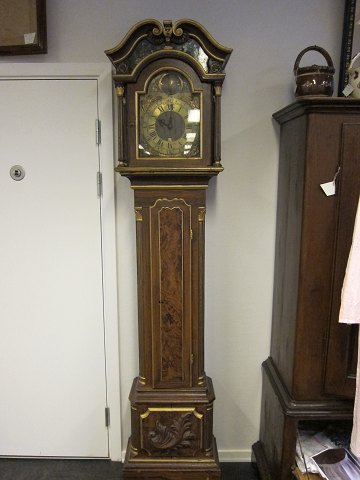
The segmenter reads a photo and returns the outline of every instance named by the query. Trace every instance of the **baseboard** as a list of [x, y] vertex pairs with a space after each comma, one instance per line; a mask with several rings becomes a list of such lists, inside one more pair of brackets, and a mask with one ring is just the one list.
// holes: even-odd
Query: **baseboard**
[[227, 450], [223, 450], [219, 449], [218, 453], [220, 462], [233, 462], [237, 463], [246, 462], [251, 462], [251, 449], [247, 449]]

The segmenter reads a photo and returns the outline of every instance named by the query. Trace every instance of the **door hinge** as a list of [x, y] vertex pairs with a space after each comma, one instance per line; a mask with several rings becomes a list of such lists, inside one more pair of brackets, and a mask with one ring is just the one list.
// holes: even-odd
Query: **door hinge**
[[107, 407], [105, 409], [105, 426], [108, 427], [110, 426], [110, 409], [111, 408]]
[[100, 145], [101, 143], [101, 121], [98, 119], [97, 118], [95, 122], [96, 134], [96, 145]]
[[97, 193], [98, 197], [101, 197], [102, 195], [102, 173], [98, 171], [97, 174]]
[[190, 228], [190, 240], [193, 240], [193, 230], [194, 229]]

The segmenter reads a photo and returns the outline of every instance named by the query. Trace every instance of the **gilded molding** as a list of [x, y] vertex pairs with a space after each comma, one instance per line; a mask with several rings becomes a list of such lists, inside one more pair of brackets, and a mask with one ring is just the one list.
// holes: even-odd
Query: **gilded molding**
[[188, 190], [207, 189], [209, 185], [176, 185], [170, 184], [168, 185], [133, 185], [130, 187], [134, 190], [149, 189], [156, 189], [175, 190]]
[[123, 169], [118, 166], [115, 171], [119, 172], [123, 175], [127, 176], [136, 175], [147, 176], [176, 174], [187, 175], [194, 175], [212, 176], [216, 175], [224, 170], [222, 166], [218, 167], [210, 166], [212, 167], [192, 167], [194, 168], [181, 167], [131, 167]]
[[203, 418], [203, 414], [197, 412], [195, 407], [149, 407], [144, 413], [140, 415], [140, 418], [143, 419], [147, 418], [152, 412], [177, 412], [181, 413], [186, 412], [193, 413], [195, 417], [201, 420]]
[[[158, 203], [163, 202], [171, 203], [178, 202], [183, 202], [186, 206], [191, 208], [191, 205], [186, 202], [185, 199], [181, 198], [176, 198], [170, 199], [166, 198], [162, 197], [164, 198], [158, 198], [153, 205], [150, 206], [150, 209], [152, 209], [156, 207]], [[178, 205], [174, 205], [174, 207], [169, 206], [164, 206], [161, 208], [179, 208], [179, 206]]]

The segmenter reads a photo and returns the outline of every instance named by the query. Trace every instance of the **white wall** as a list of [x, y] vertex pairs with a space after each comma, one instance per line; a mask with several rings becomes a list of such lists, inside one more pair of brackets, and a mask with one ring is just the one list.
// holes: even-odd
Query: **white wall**
[[[223, 94], [222, 157], [225, 172], [211, 182], [208, 194], [206, 273], [206, 373], [213, 378], [216, 394], [214, 429], [222, 459], [249, 460], [251, 444], [258, 439], [261, 390], [261, 362], [269, 355], [272, 298], [278, 152], [278, 131], [271, 118], [272, 113], [293, 101], [293, 64], [298, 53], [308, 45], [317, 44], [328, 50], [338, 70], [344, 0], [185, 0], [179, 1], [149, 0], [48, 0], [48, 54], [29, 58], [21, 57], [10, 59], [15, 62], [97, 62], [106, 61], [103, 51], [117, 44], [133, 24], [145, 18], [169, 19], [192, 18], [202, 23], [219, 42], [234, 49], [227, 67]], [[124, 446], [130, 431], [130, 411], [127, 399], [132, 379], [137, 373], [137, 354], [135, 245], [132, 194], [128, 180], [116, 176], [119, 281], [122, 404]], [[308, 55], [301, 64], [308, 65], [314, 63]], [[315, 61], [323, 65], [326, 61], [316, 56]]]

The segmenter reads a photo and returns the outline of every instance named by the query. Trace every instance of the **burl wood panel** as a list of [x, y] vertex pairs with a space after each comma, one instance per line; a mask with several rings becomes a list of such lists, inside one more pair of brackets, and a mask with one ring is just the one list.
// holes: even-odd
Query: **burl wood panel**
[[160, 300], [161, 344], [161, 382], [184, 382], [184, 375], [183, 324], [184, 320], [183, 297], [184, 286], [183, 261], [183, 250], [184, 230], [183, 211], [178, 207], [173, 208], [163, 207], [158, 213], [159, 243]]
[[191, 312], [191, 302], [189, 285], [191, 281], [191, 232], [191, 207], [182, 199], [177, 198], [173, 199], [163, 198], [157, 200], [150, 208], [151, 248], [153, 254], [151, 260], [153, 318], [154, 332], [153, 340], [154, 344], [153, 350], [155, 370], [154, 375], [156, 388], [182, 387], [190, 384]]

